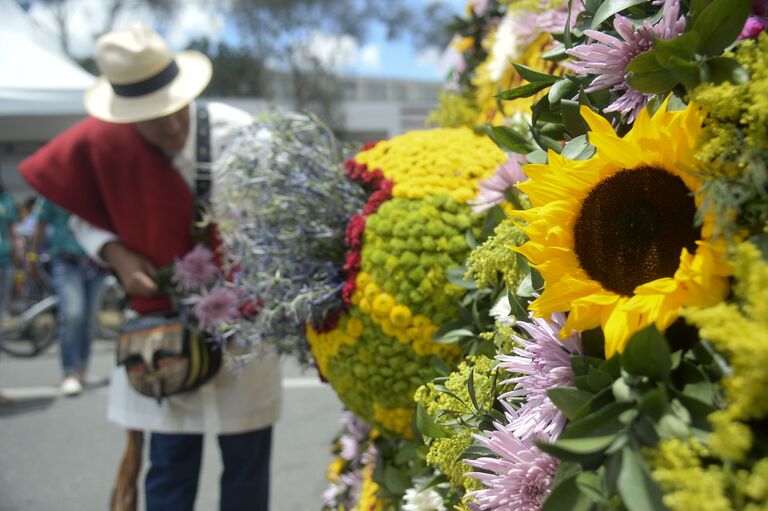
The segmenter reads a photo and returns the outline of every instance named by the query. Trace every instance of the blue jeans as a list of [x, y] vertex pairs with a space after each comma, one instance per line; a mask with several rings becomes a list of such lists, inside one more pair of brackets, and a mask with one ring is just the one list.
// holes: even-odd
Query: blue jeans
[[[203, 434], [176, 434], [152, 433], [150, 441], [150, 468], [146, 475], [145, 488], [147, 511], [193, 511], [198, 484], [202, 456]], [[238, 434], [218, 435], [224, 469], [220, 481], [220, 511], [267, 511], [269, 500], [269, 483], [272, 427]]]
[[52, 282], [59, 299], [59, 309], [58, 320], [60, 351], [62, 368], [65, 376], [84, 371], [87, 367], [90, 355], [91, 345], [94, 334], [100, 299], [105, 273], [84, 255], [75, 257], [54, 257], [52, 261]]
[[[0, 266], [0, 322], [4, 321], [7, 315], [10, 304], [13, 286], [14, 276], [14, 268], [9, 265], [7, 266]], [[3, 340], [3, 331], [1, 326], [0, 328], [0, 346], [2, 346]]]

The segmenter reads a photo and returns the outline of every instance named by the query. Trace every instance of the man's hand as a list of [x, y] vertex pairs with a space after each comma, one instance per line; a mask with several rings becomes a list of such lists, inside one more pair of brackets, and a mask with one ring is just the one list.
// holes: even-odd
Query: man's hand
[[150, 261], [143, 256], [128, 249], [118, 241], [110, 241], [101, 250], [100, 255], [115, 271], [126, 293], [131, 296], [150, 297], [156, 294], [158, 290], [157, 286], [152, 277], [156, 274], [156, 270]]

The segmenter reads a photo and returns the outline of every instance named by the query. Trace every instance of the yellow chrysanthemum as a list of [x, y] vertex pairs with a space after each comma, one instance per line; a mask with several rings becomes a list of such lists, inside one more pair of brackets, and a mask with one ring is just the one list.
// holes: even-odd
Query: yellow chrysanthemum
[[606, 340], [606, 357], [622, 350], [631, 334], [652, 323], [664, 331], [678, 317], [682, 306], [711, 306], [725, 298], [728, 288], [729, 267], [724, 261], [722, 244], [712, 241], [713, 218], [707, 215], [701, 228], [694, 227], [694, 217], [701, 200], [698, 180], [689, 173], [697, 164], [693, 147], [701, 130], [702, 115], [694, 104], [681, 111], [668, 112], [666, 101], [652, 118], [646, 109], [641, 113], [630, 132], [622, 138], [617, 136], [607, 120], [585, 107], [580, 111], [591, 128], [588, 139], [597, 149], [596, 155], [585, 161], [569, 160], [550, 150], [548, 164], [533, 164], [523, 167], [530, 180], [519, 186], [530, 198], [533, 208], [517, 213], [528, 223], [523, 229], [531, 240], [517, 250], [528, 258], [541, 273], [546, 283], [544, 293], [530, 306], [537, 316], [545, 317], [556, 311], [570, 311], [562, 335], [602, 326]]

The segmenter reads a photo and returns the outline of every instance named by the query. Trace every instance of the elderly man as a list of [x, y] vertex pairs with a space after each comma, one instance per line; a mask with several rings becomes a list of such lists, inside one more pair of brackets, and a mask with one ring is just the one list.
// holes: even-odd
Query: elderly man
[[[85, 105], [91, 116], [62, 134], [21, 164], [22, 175], [40, 194], [79, 217], [73, 224], [75, 235], [88, 253], [112, 268], [132, 299], [131, 307], [142, 315], [170, 309], [169, 297], [159, 295], [153, 276], [157, 269], [185, 255], [194, 246], [191, 230], [195, 208], [196, 143], [202, 134], [197, 126], [199, 105], [193, 103], [211, 80], [211, 63], [205, 56], [196, 52], [171, 53], [163, 39], [149, 27], [136, 25], [103, 35], [96, 43], [95, 59], [103, 75], [85, 94]], [[124, 368], [119, 366], [112, 377], [108, 418], [130, 430], [150, 430], [150, 467], [145, 481], [147, 510], [193, 510], [201, 461], [203, 433], [217, 433], [224, 467], [221, 483], [221, 510], [268, 510], [268, 501], [271, 425], [277, 420], [280, 406], [280, 365], [273, 355], [246, 365], [238, 375], [224, 368], [212, 380], [195, 391], [157, 401], [139, 394], [129, 385]], [[223, 104], [207, 104], [212, 162], [216, 160], [237, 130], [251, 122], [249, 115]]]

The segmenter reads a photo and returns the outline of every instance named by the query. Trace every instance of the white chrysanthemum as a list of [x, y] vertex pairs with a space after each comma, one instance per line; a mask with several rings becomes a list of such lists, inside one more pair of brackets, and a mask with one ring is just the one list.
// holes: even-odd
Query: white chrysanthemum
[[532, 29], [534, 25], [533, 13], [511, 9], [505, 14], [495, 33], [494, 41], [490, 53], [490, 58], [488, 66], [489, 74], [492, 81], [497, 82], [501, 80], [506, 70], [510, 67], [512, 62], [517, 61], [525, 48], [529, 45], [536, 34]]
[[402, 511], [447, 511], [443, 503], [443, 499], [438, 492], [431, 488], [420, 490], [416, 488], [407, 489], [403, 499]]

